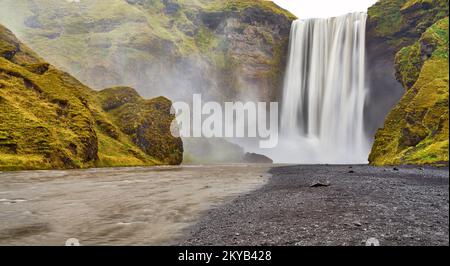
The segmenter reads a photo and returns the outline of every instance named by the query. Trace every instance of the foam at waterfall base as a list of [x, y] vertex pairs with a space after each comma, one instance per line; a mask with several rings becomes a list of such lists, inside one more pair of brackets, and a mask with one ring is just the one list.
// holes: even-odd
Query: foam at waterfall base
[[357, 12], [334, 18], [297, 20], [292, 23], [289, 53], [284, 85], [281, 115], [281, 130], [280, 143], [275, 150], [270, 152], [275, 161], [284, 162], [325, 164], [358, 163], [366, 163], [369, 151], [368, 146], [369, 141], [364, 131], [364, 109], [367, 92], [365, 81], [365, 36], [367, 13]]

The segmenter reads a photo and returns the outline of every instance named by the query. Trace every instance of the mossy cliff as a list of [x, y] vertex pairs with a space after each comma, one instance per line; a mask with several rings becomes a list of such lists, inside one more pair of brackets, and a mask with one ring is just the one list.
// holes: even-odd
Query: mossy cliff
[[180, 138], [174, 138], [167, 135], [171, 132], [170, 126], [174, 118], [171, 114], [172, 102], [164, 97], [160, 97], [148, 100], [141, 98], [135, 90], [131, 88], [121, 87], [100, 90], [99, 95], [103, 110], [107, 112], [110, 118], [119, 128], [123, 132], [129, 136], [134, 144], [147, 154], [151, 154], [156, 159], [167, 164], [181, 164], [183, 156], [183, 144]]
[[449, 95], [448, 32], [448, 2], [436, 0], [411, 0], [407, 1], [393, 0], [382, 0], [369, 10], [369, 39], [375, 42], [379, 49], [383, 48], [386, 54], [382, 59], [392, 64], [394, 68], [388, 69], [404, 89], [404, 94], [387, 116], [383, 128], [378, 130], [369, 160], [375, 165], [410, 164], [425, 164], [448, 163], [449, 157], [448, 137], [449, 133], [448, 99]]
[[381, 45], [387, 49], [384, 52], [390, 51], [396, 53], [402, 48], [416, 42], [425, 31], [437, 21], [448, 16], [448, 1], [444, 0], [380, 0], [368, 10], [368, 34], [369, 40], [373, 42], [380, 41], [384, 41]]
[[[0, 25], [0, 170], [80, 168], [93, 167], [168, 164], [179, 164], [182, 159], [182, 144], [180, 139], [173, 138], [167, 129], [174, 116], [170, 114], [170, 101], [162, 98], [145, 101], [134, 92], [136, 104], [133, 111], [134, 115], [129, 117], [129, 122], [143, 133], [136, 133], [122, 127], [123, 124], [115, 120], [117, 116], [126, 116], [129, 110], [115, 110], [116, 114], [110, 115], [111, 109], [104, 110], [104, 106], [109, 90], [98, 93], [85, 86], [73, 77], [47, 63], [19, 41], [9, 30]], [[162, 141], [167, 145], [159, 145]]]
[[248, 96], [257, 96], [264, 100], [269, 100], [277, 97], [281, 87], [282, 73], [285, 66], [291, 21], [296, 17], [269, 1], [259, 0], [102, 0], [77, 1], [45, 0], [2, 0], [0, 4], [0, 22], [13, 29], [26, 43], [52, 63], [68, 71], [90, 87], [98, 89], [120, 85], [136, 87], [139, 93], [145, 97], [163, 95], [173, 100], [185, 100], [191, 98], [193, 92], [202, 93], [204, 97], [225, 100]]

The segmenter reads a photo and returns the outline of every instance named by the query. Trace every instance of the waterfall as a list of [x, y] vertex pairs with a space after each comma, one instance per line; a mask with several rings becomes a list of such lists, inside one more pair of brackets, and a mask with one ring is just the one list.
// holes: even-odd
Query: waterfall
[[326, 19], [319, 19], [297, 20], [292, 23], [288, 61], [284, 85], [281, 115], [281, 132], [285, 147], [296, 153], [286, 152], [284, 161], [290, 161], [298, 163], [366, 163], [369, 151], [369, 141], [365, 135], [363, 114], [366, 95], [365, 78], [365, 43], [366, 13], [353, 13], [338, 17]]

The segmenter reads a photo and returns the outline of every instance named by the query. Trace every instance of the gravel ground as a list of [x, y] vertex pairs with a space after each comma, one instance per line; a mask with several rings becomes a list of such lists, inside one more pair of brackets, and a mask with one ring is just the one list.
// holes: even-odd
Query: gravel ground
[[[353, 245], [365, 245], [368, 239], [375, 238], [383, 245], [389, 246], [420, 245], [449, 245], [449, 166], [440, 168], [432, 167], [421, 168], [417, 167], [379, 168], [367, 166], [284, 166], [271, 169], [273, 176], [265, 186], [258, 190], [240, 196], [230, 203], [212, 210], [205, 214], [201, 221], [186, 232], [187, 238], [182, 241], [181, 245], [297, 245], [302, 246]], [[315, 188], [311, 186], [319, 183]]]

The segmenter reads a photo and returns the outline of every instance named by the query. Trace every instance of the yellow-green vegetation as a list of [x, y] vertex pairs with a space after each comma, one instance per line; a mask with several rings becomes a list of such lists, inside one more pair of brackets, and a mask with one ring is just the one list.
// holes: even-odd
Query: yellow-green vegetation
[[134, 89], [125, 87], [117, 87], [104, 90], [98, 93], [102, 107], [109, 115], [114, 122], [119, 126], [120, 130], [130, 136], [133, 143], [146, 153], [152, 155], [153, 157], [166, 164], [181, 164], [183, 156], [183, 145], [180, 138], [171, 137], [171, 124], [174, 117], [170, 115], [172, 103], [168, 99], [163, 97], [147, 100], [142, 99]]
[[397, 79], [401, 81], [402, 85], [406, 88], [411, 88], [416, 81], [420, 73], [421, 68], [423, 64], [424, 58], [428, 58], [432, 56], [443, 58], [448, 58], [448, 19], [442, 19], [426, 31], [425, 32], [419, 41], [410, 46], [405, 47], [398, 52], [395, 60]]
[[401, 30], [402, 25], [401, 8], [408, 0], [381, 0], [371, 7], [368, 12], [368, 16], [370, 21], [369, 24], [375, 25], [373, 35], [378, 36], [389, 36], [398, 31]]
[[[114, 124], [115, 120], [102, 108], [103, 98], [68, 74], [57, 69], [45, 62], [24, 45], [20, 43], [10, 31], [0, 25], [0, 170], [82, 168], [92, 167], [148, 165], [178, 163], [182, 161], [182, 144], [180, 139], [173, 138], [166, 129], [174, 117], [167, 108], [171, 103], [166, 99], [157, 99], [149, 100], [144, 112], [139, 106], [134, 110], [141, 113], [156, 132], [142, 136], [142, 141], [159, 144], [163, 139], [168, 143], [174, 142], [178, 146], [155, 146], [150, 149], [144, 149], [134, 141], [133, 136]], [[130, 117], [129, 123], [133, 122], [134, 117]]]
[[396, 58], [397, 77], [406, 88], [406, 93], [395, 108], [391, 111], [386, 120], [384, 127], [378, 131], [372, 152], [369, 159], [372, 164], [379, 165], [406, 164], [429, 164], [448, 163], [449, 157], [449, 75], [448, 52], [448, 30], [449, 24], [448, 17], [440, 20], [426, 30], [416, 43], [399, 51]]
[[[271, 13], [285, 16], [292, 20], [297, 19], [293, 14], [286, 10], [281, 8], [269, 0], [229, 0], [225, 1], [215, 1], [219, 3], [212, 7], [212, 9], [217, 9], [231, 11], [240, 11], [244, 10], [248, 8], [255, 7], [260, 8]], [[223, 7], [223, 3], [225, 3], [225, 8]]]
[[414, 85], [420, 73], [421, 68], [423, 63], [421, 56], [421, 47], [419, 41], [413, 45], [405, 47], [398, 52], [395, 59], [396, 63], [396, 75], [397, 79], [401, 82], [404, 88], [409, 88]]
[[[133, 87], [144, 97], [166, 96], [173, 100], [186, 100], [195, 91], [210, 99], [223, 100], [232, 100], [243, 95], [259, 95], [262, 100], [275, 100], [281, 86], [288, 46], [290, 26], [294, 16], [270, 1], [260, 0], [107, 0], [70, 1], [52, 0], [0, 0], [0, 23], [11, 29], [28, 45], [52, 64], [72, 75], [83, 83], [96, 90], [119, 86]], [[150, 108], [151, 103], [142, 99], [105, 111], [98, 105], [92, 104], [98, 110], [93, 115], [98, 146], [98, 159], [95, 164], [100, 166], [117, 165], [140, 165], [143, 157], [147, 163], [157, 159], [160, 163], [174, 163], [180, 160], [181, 148], [168, 152], [177, 142], [165, 141], [155, 141], [160, 144], [142, 142], [140, 138], [147, 134], [137, 130], [129, 130], [128, 120], [119, 120], [133, 114], [133, 119], [148, 123], [144, 116], [153, 112], [158, 116], [158, 112]], [[45, 65], [28, 66], [39, 72], [45, 69]], [[113, 88], [98, 94], [99, 102]], [[138, 107], [143, 109], [135, 114], [131, 113]], [[145, 152], [151, 152], [151, 158], [146, 157]], [[96, 100], [96, 96], [89, 92], [90, 97]], [[116, 92], [121, 91], [125, 88], [115, 88]], [[121, 115], [116, 115], [120, 111], [126, 112]], [[152, 137], [159, 138], [154, 132]], [[161, 143], [160, 150], [155, 150]]]
[[260, 88], [266, 95], [279, 89], [281, 82], [279, 69], [283, 69], [288, 46], [289, 28], [294, 16], [271, 1], [261, 0], [96, 0], [74, 2], [55, 0], [1, 0], [0, 5], [0, 23], [10, 27], [33, 49], [53, 64], [69, 72], [84, 83], [95, 89], [121, 85], [135, 87], [140, 94], [146, 97], [161, 95], [179, 96], [178, 90], [200, 90], [204, 93], [216, 97], [228, 98], [253, 87]]
[[397, 52], [406, 45], [409, 45], [417, 40], [425, 30], [439, 20], [448, 16], [448, 11], [449, 5], [447, 0], [379, 0], [375, 5], [369, 8], [368, 15], [369, 35], [387, 41], [392, 49]]
[[433, 0], [408, 0], [401, 8], [400, 10], [403, 11], [412, 9], [416, 8], [427, 7], [432, 7], [435, 1]]

